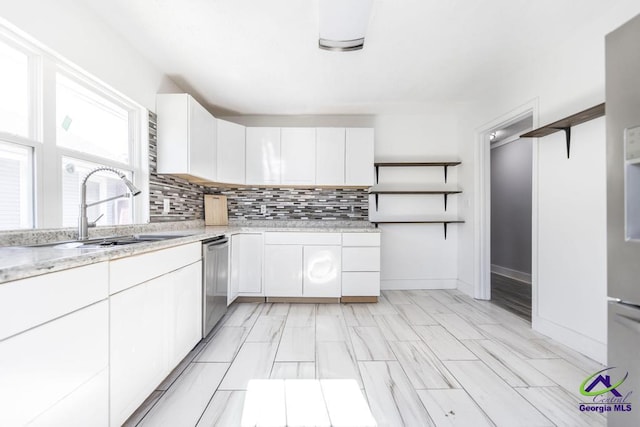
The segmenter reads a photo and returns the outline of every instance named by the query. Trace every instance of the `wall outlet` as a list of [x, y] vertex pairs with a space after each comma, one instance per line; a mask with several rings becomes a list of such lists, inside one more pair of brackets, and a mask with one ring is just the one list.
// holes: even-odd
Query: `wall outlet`
[[266, 214], [267, 212], [266, 205], [261, 205], [260, 208], [260, 213], [262, 214]]
[[166, 214], [170, 212], [170, 199], [166, 198], [164, 199], [163, 200], [163, 213]]

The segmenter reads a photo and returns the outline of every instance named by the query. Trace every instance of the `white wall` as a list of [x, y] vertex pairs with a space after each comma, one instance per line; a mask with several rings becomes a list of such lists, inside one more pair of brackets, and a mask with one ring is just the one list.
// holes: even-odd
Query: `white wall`
[[[443, 224], [390, 224], [379, 226], [382, 230], [382, 246], [381, 287], [385, 289], [423, 289], [456, 288], [458, 269], [457, 254], [458, 249], [457, 224], [448, 225], [447, 240], [444, 240]], [[457, 121], [455, 112], [444, 108], [440, 111], [415, 114], [393, 114], [381, 115], [376, 118], [376, 151], [375, 156], [377, 161], [391, 159], [414, 160], [444, 157], [458, 158], [457, 133]], [[374, 198], [370, 196], [370, 217], [381, 218], [396, 215], [444, 215], [443, 195], [380, 195], [379, 210], [375, 213]], [[426, 168], [381, 168], [379, 183], [444, 183], [443, 167]], [[459, 195], [449, 196], [447, 215], [456, 216]], [[448, 184], [457, 183], [458, 167], [450, 167], [448, 174]]]
[[[249, 126], [314, 126], [375, 127], [375, 160], [391, 159], [410, 159], [449, 156], [457, 159], [457, 119], [454, 111], [441, 108], [437, 111], [408, 114], [388, 114], [376, 116], [247, 116], [225, 117], [225, 119]], [[449, 225], [448, 237], [445, 242], [442, 224], [418, 225], [382, 225], [381, 285], [383, 289], [399, 289], [456, 288], [458, 269], [457, 253], [458, 249], [457, 225]], [[443, 196], [408, 196], [384, 195], [380, 197], [379, 212], [371, 212], [372, 216], [389, 214], [424, 213], [443, 213]], [[439, 167], [412, 169], [380, 169], [380, 182], [443, 183], [443, 169]], [[448, 214], [455, 216], [458, 196], [449, 196]], [[457, 168], [450, 168], [448, 183], [455, 183], [457, 179]], [[370, 198], [370, 211], [375, 210], [372, 197]]]
[[0, 17], [81, 68], [150, 110], [155, 112], [155, 95], [159, 92], [183, 92], [180, 88], [102, 21], [86, 6], [81, 1], [65, 0], [32, 0], [8, 1], [2, 0], [0, 4]]
[[[534, 259], [532, 275], [534, 288], [533, 327], [600, 361], [606, 359], [606, 291], [605, 144], [604, 120], [600, 119], [574, 128], [572, 139], [572, 158], [567, 161], [562, 133], [534, 141], [534, 237]], [[546, 124], [604, 101], [604, 35], [640, 12], [640, 2], [627, 0], [614, 3], [608, 14], [603, 14], [597, 22], [586, 22], [570, 39], [558, 41], [555, 50], [501, 76], [500, 80], [479, 89], [475, 96], [476, 101], [461, 108], [459, 142], [464, 164], [460, 171], [460, 182], [471, 189], [476, 181], [475, 147], [478, 142], [478, 131], [490, 123], [529, 102], [537, 106], [538, 121], [534, 126]], [[478, 284], [478, 266], [475, 262], [479, 249], [474, 237], [479, 224], [475, 209], [482, 195], [470, 189], [460, 211], [468, 222], [460, 228], [459, 245], [459, 288], [469, 292]]]

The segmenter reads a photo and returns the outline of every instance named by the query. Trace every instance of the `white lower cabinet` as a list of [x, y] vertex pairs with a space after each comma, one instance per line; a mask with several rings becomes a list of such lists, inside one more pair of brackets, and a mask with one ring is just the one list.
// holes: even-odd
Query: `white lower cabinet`
[[300, 297], [303, 295], [302, 282], [303, 258], [303, 245], [265, 245], [264, 253], [265, 259], [264, 275], [265, 283], [265, 294], [269, 297]]
[[341, 296], [341, 246], [305, 246], [303, 250], [303, 296], [308, 297], [330, 297], [337, 298]]
[[380, 233], [343, 233], [342, 264], [342, 296], [380, 296]]
[[50, 321], [0, 342], [0, 426], [24, 425], [31, 422], [37, 425], [106, 426], [108, 422], [108, 382], [103, 380], [108, 368], [108, 301], [102, 301]]
[[244, 296], [263, 296], [262, 281], [263, 238], [261, 233], [248, 233], [246, 234], [239, 234], [231, 236], [231, 259], [230, 288], [228, 294], [228, 305], [239, 295]]
[[170, 372], [177, 363], [197, 344], [201, 336], [202, 304], [201, 283], [202, 265], [200, 261], [135, 286], [111, 296], [110, 317], [110, 376], [111, 426], [120, 426]]
[[[270, 297], [340, 297], [341, 291], [341, 256], [340, 235], [335, 233], [267, 233], [264, 241], [271, 244], [265, 244], [265, 265], [264, 269], [265, 285], [265, 296]], [[330, 245], [325, 243], [335, 243]]]

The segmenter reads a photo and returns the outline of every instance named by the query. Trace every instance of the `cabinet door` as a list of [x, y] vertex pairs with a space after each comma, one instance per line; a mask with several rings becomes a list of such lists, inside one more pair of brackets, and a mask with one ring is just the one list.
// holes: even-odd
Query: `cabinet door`
[[308, 297], [340, 297], [341, 293], [341, 246], [304, 246], [303, 283], [303, 296]]
[[302, 296], [303, 247], [300, 245], [265, 245], [265, 264], [264, 268], [265, 276], [265, 295], [268, 297], [298, 297]]
[[170, 299], [170, 282], [165, 275], [113, 295], [110, 300], [110, 418], [112, 426], [120, 426], [136, 409], [165, 377], [169, 369], [169, 357], [168, 340], [170, 319], [167, 313], [167, 304]]
[[280, 164], [280, 128], [258, 127], [248, 127], [246, 130], [246, 184], [251, 185], [268, 185], [279, 184], [281, 175]]
[[216, 126], [216, 119], [189, 95], [189, 117], [190, 121], [189, 130], [189, 174], [199, 178], [211, 181], [216, 181], [216, 167], [217, 163], [216, 144], [217, 137]]
[[345, 185], [345, 128], [316, 128], [316, 185]]
[[170, 320], [169, 324], [171, 341], [169, 345], [170, 349], [169, 360], [170, 367], [178, 364], [200, 340], [202, 336], [202, 263], [197, 262], [167, 275], [171, 292], [169, 301]]
[[315, 128], [281, 128], [281, 183], [295, 185], [315, 184], [315, 161], [316, 133]]
[[231, 265], [230, 290], [229, 295], [235, 295], [229, 297], [229, 304], [237, 297], [238, 293], [262, 295], [262, 278], [263, 238], [261, 234], [238, 234], [231, 237]]
[[374, 182], [374, 130], [370, 128], [347, 128], [346, 131], [346, 185], [361, 186], [371, 186]]
[[241, 125], [223, 120], [217, 119], [217, 181], [222, 183], [245, 184], [245, 127]]
[[[93, 400], [91, 406], [95, 412], [87, 418], [93, 422], [84, 425], [104, 426], [107, 419], [108, 390], [106, 381], [91, 389], [83, 389], [83, 385], [108, 368], [108, 302], [105, 300], [26, 331], [0, 342], [0, 426], [20, 426], [28, 424], [41, 414], [73, 394], [80, 401], [89, 394]], [[87, 419], [84, 408], [73, 407], [67, 418]], [[57, 418], [51, 413], [36, 424], [46, 424], [47, 420]]]
[[380, 272], [342, 272], [342, 296], [380, 296]]

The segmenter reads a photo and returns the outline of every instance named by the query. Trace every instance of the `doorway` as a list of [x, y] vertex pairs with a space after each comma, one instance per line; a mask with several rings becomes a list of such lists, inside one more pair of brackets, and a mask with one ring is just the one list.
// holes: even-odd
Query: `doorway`
[[531, 283], [532, 261], [532, 165], [533, 159], [532, 140], [518, 138], [521, 134], [532, 129], [534, 117], [530, 114], [507, 125], [495, 128], [489, 133], [490, 155], [490, 208], [491, 212], [490, 227], [490, 270], [491, 302], [513, 313], [526, 320], [531, 322], [532, 304], [532, 288]]

